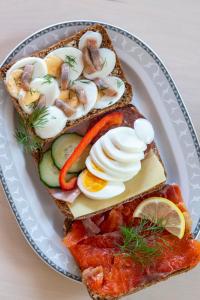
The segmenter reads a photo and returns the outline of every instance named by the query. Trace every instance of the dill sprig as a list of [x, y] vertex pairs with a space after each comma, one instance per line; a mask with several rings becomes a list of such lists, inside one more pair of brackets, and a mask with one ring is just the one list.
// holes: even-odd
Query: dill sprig
[[92, 81], [89, 80], [81, 79], [82, 80], [78, 80], [83, 83], [88, 84]]
[[123, 238], [122, 244], [118, 245], [120, 252], [117, 254], [122, 254], [126, 256], [131, 257], [135, 262], [139, 263], [143, 266], [150, 265], [153, 259], [161, 255], [165, 247], [169, 246], [168, 242], [162, 238], [159, 234], [164, 231], [164, 227], [161, 225], [162, 221], [156, 224], [148, 222], [148, 220], [142, 219], [138, 226], [133, 227], [121, 226], [120, 230]]
[[25, 124], [21, 118], [19, 118], [18, 127], [15, 132], [15, 137], [18, 143], [22, 145], [23, 145], [25, 151], [28, 152], [34, 152], [40, 150], [42, 146], [42, 143], [40, 139], [34, 136], [30, 135], [28, 129]]
[[19, 120], [18, 127], [16, 131], [15, 132], [15, 137], [18, 143], [22, 145], [23, 145], [24, 148], [26, 152], [32, 152], [40, 150], [42, 147], [42, 140], [38, 137], [30, 133], [30, 129], [33, 128], [37, 128], [42, 127], [46, 124], [47, 120], [48, 112], [48, 107], [43, 107], [39, 108], [38, 106], [33, 112], [26, 120], [26, 122], [24, 122], [20, 117]]
[[66, 55], [65, 57], [65, 61], [64, 62], [71, 68], [75, 71], [76, 71], [74, 68], [77, 63], [76, 61], [76, 57], [75, 57], [71, 55]]
[[107, 61], [106, 58], [105, 58], [102, 64], [101, 68], [103, 69], [103, 67], [107, 65]]
[[54, 76], [53, 76], [49, 74], [48, 74], [43, 77], [44, 81], [41, 83], [44, 84], [51, 84], [53, 79], [54, 79]]
[[48, 120], [47, 118], [48, 114], [48, 107], [44, 106], [42, 107], [40, 107], [36, 108], [30, 116], [28, 120], [28, 125], [29, 127], [38, 128], [44, 127]]
[[34, 93], [40, 92], [38, 90], [30, 88], [29, 91], [32, 96]]

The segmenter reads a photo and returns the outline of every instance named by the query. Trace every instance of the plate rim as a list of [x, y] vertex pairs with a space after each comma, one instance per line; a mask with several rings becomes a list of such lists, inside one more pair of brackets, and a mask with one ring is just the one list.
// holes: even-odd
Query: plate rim
[[[172, 76], [169, 74], [168, 70], [162, 61], [159, 56], [149, 45], [136, 35], [118, 26], [113, 25], [109, 23], [96, 20], [85, 20], [74, 20], [55, 23], [42, 28], [29, 35], [20, 42], [11, 50], [0, 64], [0, 68], [11, 61], [14, 56], [22, 49], [32, 41], [44, 34], [57, 29], [62, 28], [77, 26], [89, 26], [93, 24], [98, 23], [113, 31], [117, 32], [127, 37], [135, 42], [152, 57], [159, 67], [167, 80], [172, 90], [186, 122], [191, 135], [196, 153], [200, 163], [200, 146], [198, 138], [190, 116], [179, 91]], [[14, 202], [11, 194], [8, 188], [1, 166], [0, 167], [0, 178], [4, 193], [7, 199], [13, 213], [16, 219], [18, 225], [24, 237], [34, 251], [41, 259], [44, 262], [53, 269], [60, 274], [66, 277], [76, 281], [81, 282], [80, 276], [71, 274], [58, 266], [45, 255], [40, 249], [31, 237], [18, 213]], [[197, 238], [200, 232], [200, 217], [193, 233], [195, 238]]]

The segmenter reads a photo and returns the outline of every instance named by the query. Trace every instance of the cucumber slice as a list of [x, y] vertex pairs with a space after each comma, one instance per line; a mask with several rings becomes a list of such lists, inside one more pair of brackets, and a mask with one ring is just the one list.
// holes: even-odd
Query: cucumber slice
[[[53, 143], [52, 146], [52, 158], [54, 162], [55, 165], [60, 169], [62, 168], [64, 164], [76, 147], [80, 142], [83, 138], [81, 136], [75, 133], [66, 133], [68, 134], [64, 134], [56, 139]], [[84, 152], [74, 165], [70, 168], [69, 173], [77, 173], [81, 171], [85, 168], [85, 162], [90, 150], [91, 146], [88, 146]]]
[[40, 178], [43, 183], [49, 187], [59, 187], [59, 169], [55, 166], [51, 156], [51, 150], [48, 150], [48, 151], [44, 153], [42, 158], [39, 164], [39, 170]]
[[[60, 171], [55, 165], [52, 158], [51, 154], [51, 150], [48, 150], [48, 151], [44, 153], [42, 159], [39, 164], [39, 173], [41, 181], [46, 185], [51, 188], [55, 188], [60, 187], [59, 180], [59, 175]], [[67, 181], [71, 179], [73, 177], [77, 175], [76, 173], [71, 173], [73, 174], [67, 174], [66, 179]]]

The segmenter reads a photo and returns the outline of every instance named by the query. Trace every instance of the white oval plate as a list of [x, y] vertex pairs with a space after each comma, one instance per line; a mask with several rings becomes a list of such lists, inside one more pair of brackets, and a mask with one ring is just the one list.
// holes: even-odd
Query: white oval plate
[[[134, 95], [133, 102], [153, 124], [156, 132], [156, 141], [158, 146], [168, 174], [168, 182], [175, 182], [180, 185], [186, 202], [193, 219], [193, 232], [196, 238], [200, 230], [200, 186], [199, 182], [200, 174], [200, 147], [191, 122], [180, 95], [171, 77], [163, 64], [155, 53], [143, 42], [133, 35], [119, 28], [106, 24], [102, 24], [107, 28], [117, 52], [122, 62], [128, 80], [134, 85]], [[36, 252], [47, 264], [60, 273], [75, 280], [80, 281], [80, 274], [72, 257], [62, 244], [62, 232], [63, 218], [56, 208], [53, 202], [40, 181], [33, 160], [29, 155], [25, 155], [16, 142], [13, 134], [15, 130], [16, 113], [1, 81], [0, 86], [0, 177], [9, 203], [18, 223], [28, 242]], [[2, 64], [6, 64], [21, 57], [26, 56], [37, 50], [44, 48], [64, 37], [68, 36], [95, 22], [85, 21], [73, 21], [54, 25], [37, 32], [19, 44], [7, 57]]]

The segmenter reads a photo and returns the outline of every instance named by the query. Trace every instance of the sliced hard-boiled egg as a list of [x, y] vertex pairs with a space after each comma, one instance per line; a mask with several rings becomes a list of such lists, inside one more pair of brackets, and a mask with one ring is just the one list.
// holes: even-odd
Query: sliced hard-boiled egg
[[96, 158], [95, 161], [95, 162], [91, 159], [91, 156], [88, 156], [87, 160], [86, 158], [86, 165], [89, 171], [95, 176], [105, 180], [112, 181], [125, 181], [123, 182], [130, 180], [133, 176], [134, 175], [126, 172], [121, 172], [120, 176], [117, 174], [108, 169], [105, 169], [105, 167], [101, 165], [101, 167], [98, 166], [100, 165], [94, 164], [96, 163], [94, 162], [98, 163]]
[[78, 46], [81, 51], [84, 47], [88, 46], [87, 45], [87, 41], [90, 40], [95, 40], [96, 42], [96, 46], [98, 49], [101, 45], [102, 41], [102, 35], [98, 32], [91, 31], [87, 31], [86, 33], [82, 35], [79, 41], [79, 45]]
[[[83, 70], [82, 52], [78, 49], [74, 47], [63, 47], [55, 50], [54, 50], [48, 54], [45, 58], [46, 59], [48, 65], [48, 58], [54, 56], [52, 57], [57, 57], [59, 58], [69, 66], [69, 80], [71, 80], [72, 81], [77, 79], [81, 74]], [[59, 68], [60, 64], [60, 61], [56, 60], [58, 61], [55, 60], [55, 68]], [[51, 71], [53, 67], [53, 61], [51, 64]]]
[[132, 161], [136, 161], [141, 160], [144, 158], [144, 154], [143, 152], [139, 152], [131, 153], [126, 152], [126, 155], [124, 155], [124, 151], [121, 150], [115, 147], [115, 146], [112, 142], [107, 134], [106, 134], [102, 137], [101, 141], [102, 147], [106, 154], [116, 160], [120, 162], [124, 162], [126, 163]]
[[87, 80], [78, 80], [73, 82], [72, 88], [76, 91], [77, 90], [82, 90], [85, 96], [85, 103], [79, 103], [78, 107], [76, 109], [74, 114], [70, 117], [69, 116], [69, 120], [74, 120], [79, 118], [85, 115], [92, 109], [93, 109], [96, 102], [98, 93], [96, 85], [91, 81]]
[[138, 118], [134, 123], [134, 127], [136, 135], [141, 139], [144, 143], [149, 144], [153, 141], [154, 137], [154, 130], [152, 124], [147, 120], [143, 118]]
[[47, 66], [44, 60], [40, 58], [36, 57], [28, 57], [17, 61], [16, 63], [12, 65], [10, 69], [7, 71], [6, 76], [6, 83], [7, 83], [10, 77], [10, 76], [14, 70], [19, 69], [20, 69], [24, 68], [27, 64], [31, 64], [34, 66], [33, 70], [32, 79], [39, 77], [42, 77], [46, 75], [47, 73]]
[[95, 73], [87, 74], [84, 70], [84, 77], [88, 79], [92, 79], [105, 77], [109, 75], [113, 70], [115, 66], [116, 62], [116, 57], [115, 53], [111, 50], [106, 48], [101, 48], [100, 47], [99, 52], [101, 58], [102, 64], [102, 69], [99, 71], [93, 72]]
[[[59, 97], [60, 92], [57, 81], [53, 78], [49, 78], [51, 79], [48, 81], [44, 78], [37, 78], [30, 82], [30, 87], [32, 94], [35, 92], [39, 92], [40, 94], [45, 96], [46, 105], [48, 106], [54, 104], [55, 99]], [[25, 104], [29, 104], [27, 100], [25, 103]]]
[[25, 98], [26, 92], [22, 89], [20, 89], [18, 96], [18, 102], [20, 106], [23, 110], [25, 113], [30, 114], [34, 111], [32, 110], [34, 110], [32, 105], [25, 105], [23, 101], [24, 96]]
[[16, 69], [11, 72], [9, 77], [8, 78], [6, 82], [7, 89], [10, 95], [15, 98], [18, 98], [20, 90], [20, 84], [21, 78], [23, 71], [22, 69]]
[[[105, 173], [104, 170], [98, 167], [95, 164], [91, 159], [90, 156], [88, 156], [85, 163], [87, 168], [90, 172], [91, 173], [97, 177], [104, 180], [110, 181], [114, 181], [115, 179], [113, 176], [113, 175]], [[116, 182], [117, 181], [119, 181], [119, 178], [116, 178]]]
[[85, 170], [79, 175], [77, 184], [82, 193], [86, 195], [89, 198], [96, 200], [110, 199], [124, 192], [125, 188], [124, 184], [121, 182], [112, 182], [100, 179], [92, 174], [87, 170]]
[[38, 136], [43, 139], [51, 138], [54, 137], [62, 131], [66, 124], [67, 118], [63, 112], [58, 108], [55, 106], [49, 106], [47, 112], [46, 120], [42, 126], [40, 127], [35, 128], [35, 131]]
[[58, 78], [60, 76], [61, 70], [61, 65], [63, 64], [63, 60], [60, 57], [56, 56], [48, 56], [50, 57], [46, 57], [45, 59], [46, 65], [47, 63], [48, 74], [54, 77]]
[[102, 78], [106, 85], [115, 91], [116, 91], [116, 95], [112, 96], [106, 95], [106, 93], [103, 93], [104, 90], [102, 86], [102, 92], [100, 88], [99, 91], [98, 100], [96, 103], [94, 108], [101, 109], [105, 107], [108, 107], [112, 105], [118, 101], [122, 96], [124, 93], [125, 89], [125, 85], [123, 81], [119, 78], [114, 76], [109, 76], [105, 78]]
[[[116, 177], [126, 177], [126, 175], [134, 175], [138, 173], [138, 172], [141, 168], [141, 164], [140, 160], [133, 162], [132, 161], [127, 163], [114, 160], [106, 155], [102, 148], [100, 141], [97, 141], [93, 147], [92, 148], [90, 152], [91, 159], [93, 160], [98, 167], [103, 168], [105, 172], [109, 173], [109, 170]], [[124, 153], [125, 157], [126, 153]]]
[[129, 153], [145, 151], [147, 147], [145, 143], [140, 139], [137, 136], [134, 129], [129, 127], [120, 127], [112, 129], [108, 132], [108, 134], [109, 136], [114, 145], [119, 149]]

